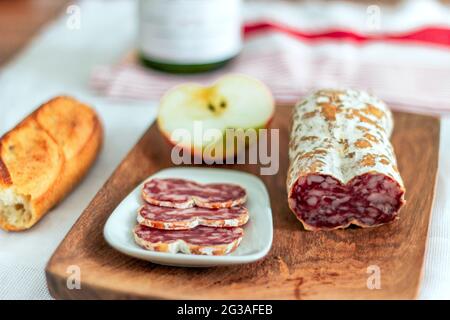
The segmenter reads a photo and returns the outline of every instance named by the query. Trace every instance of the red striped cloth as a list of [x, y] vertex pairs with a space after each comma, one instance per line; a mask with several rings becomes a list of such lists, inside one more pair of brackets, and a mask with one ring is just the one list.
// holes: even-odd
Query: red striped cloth
[[348, 30], [339, 29], [327, 30], [319, 32], [305, 32], [277, 22], [267, 21], [260, 22], [248, 23], [244, 26], [244, 33], [246, 37], [249, 37], [262, 32], [262, 33], [270, 31], [275, 32], [280, 32], [302, 40], [317, 41], [331, 40], [350, 41], [358, 43], [363, 43], [381, 41], [389, 41], [409, 43], [430, 44], [450, 48], [450, 29], [443, 27], [423, 27], [407, 32], [400, 32], [382, 33], [371, 35], [367, 35]]
[[307, 32], [279, 23], [263, 21], [247, 23], [244, 28], [246, 42], [243, 50], [238, 58], [225, 68], [211, 73], [196, 75], [172, 75], [150, 70], [140, 66], [132, 59], [114, 66], [98, 67], [93, 72], [90, 83], [91, 87], [102, 95], [116, 99], [158, 100], [162, 94], [172, 86], [189, 81], [208, 84], [224, 73], [234, 72], [247, 74], [260, 79], [269, 86], [278, 102], [294, 102], [310, 91], [319, 88], [342, 88], [347, 87], [364, 89], [372, 92], [389, 103], [393, 109], [436, 114], [450, 113], [450, 29], [442, 27], [427, 27], [400, 33], [380, 33], [369, 35], [341, 29], [333, 29], [317, 32]]

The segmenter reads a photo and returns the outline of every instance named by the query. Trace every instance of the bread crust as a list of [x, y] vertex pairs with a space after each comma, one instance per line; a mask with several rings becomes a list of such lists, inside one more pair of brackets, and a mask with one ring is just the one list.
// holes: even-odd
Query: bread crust
[[[0, 187], [3, 186], [8, 186], [12, 184], [11, 176], [10, 175], [8, 170], [1, 157], [0, 158]], [[0, 152], [2, 149], [2, 142], [0, 139]]]
[[[85, 175], [95, 160], [103, 142], [103, 131], [101, 123], [95, 111], [90, 107], [81, 103], [70, 97], [58, 96], [43, 104], [15, 127], [0, 139], [0, 192], [8, 189], [12, 190], [14, 194], [19, 195], [28, 201], [30, 218], [25, 224], [12, 224], [0, 213], [0, 228], [9, 231], [19, 231], [28, 229], [38, 222], [46, 213], [63, 199], [80, 181]], [[30, 126], [41, 140], [35, 142], [28, 131]], [[44, 173], [33, 168], [46, 168]], [[25, 174], [19, 172], [18, 168], [24, 168]], [[12, 149], [5, 146], [14, 143]], [[14, 164], [16, 157], [20, 160]], [[50, 162], [49, 158], [58, 160]]]

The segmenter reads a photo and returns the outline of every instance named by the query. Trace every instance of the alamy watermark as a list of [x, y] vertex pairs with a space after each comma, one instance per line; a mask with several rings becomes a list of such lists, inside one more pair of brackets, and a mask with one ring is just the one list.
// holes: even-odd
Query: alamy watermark
[[279, 129], [240, 129], [228, 128], [224, 131], [214, 128], [204, 128], [203, 122], [199, 121], [194, 121], [192, 130], [182, 128], [176, 129], [172, 132], [170, 139], [175, 145], [172, 150], [171, 155], [171, 160], [175, 165], [186, 164], [260, 164], [260, 175], [274, 175], [278, 173], [279, 167]]
[[66, 23], [67, 28], [70, 30], [77, 30], [81, 29], [81, 8], [77, 5], [71, 5], [67, 7], [66, 12], [68, 16]]
[[366, 17], [366, 27], [368, 31], [376, 31], [381, 29], [381, 10], [380, 6], [376, 5], [371, 5], [367, 7], [366, 12], [367, 16]]
[[71, 265], [67, 267], [66, 272], [68, 275], [66, 282], [66, 285], [69, 290], [80, 290], [81, 288], [81, 268], [77, 265]]
[[379, 266], [377, 265], [371, 265], [367, 267], [367, 271], [366, 271], [369, 276], [366, 283], [367, 287], [369, 290], [373, 290], [377, 289], [377, 290], [381, 289], [381, 270]]

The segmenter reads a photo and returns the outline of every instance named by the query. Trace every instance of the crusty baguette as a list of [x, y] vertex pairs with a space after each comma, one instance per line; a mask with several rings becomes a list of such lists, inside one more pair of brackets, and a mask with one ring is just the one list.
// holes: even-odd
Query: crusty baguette
[[96, 113], [89, 107], [72, 98], [61, 96], [57, 97], [42, 105], [13, 129], [0, 138], [0, 228], [9, 231], [20, 231], [30, 228], [36, 223], [54, 206], [65, 197], [70, 190], [81, 180], [93, 163], [101, 147], [103, 136], [102, 126]]

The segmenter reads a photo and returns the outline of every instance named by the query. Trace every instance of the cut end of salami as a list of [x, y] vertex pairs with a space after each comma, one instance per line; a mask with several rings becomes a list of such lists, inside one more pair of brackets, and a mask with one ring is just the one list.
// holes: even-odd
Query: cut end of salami
[[404, 202], [404, 190], [394, 179], [382, 174], [366, 174], [356, 177], [344, 185], [336, 179], [328, 175], [310, 174], [297, 180], [289, 198], [289, 206], [307, 230], [328, 230], [347, 227], [352, 224], [364, 227], [372, 227], [387, 223], [396, 219], [400, 208]]
[[290, 164], [287, 181], [289, 207], [308, 230], [327, 230], [347, 227], [352, 224], [364, 227], [378, 226], [395, 220], [401, 207], [404, 203], [404, 185], [398, 169], [393, 148], [389, 140], [393, 127], [392, 114], [386, 105], [380, 100], [362, 91], [348, 90], [320, 90], [295, 106], [289, 149]]
[[242, 228], [216, 228], [201, 226], [187, 230], [164, 230], [152, 228], [138, 224], [133, 231], [136, 243], [145, 249], [154, 251], [174, 253], [181, 252], [186, 254], [209, 255], [225, 255], [235, 250], [238, 246], [242, 239], [244, 232]]
[[223, 208], [215, 209], [195, 207], [182, 209], [156, 206], [150, 204], [146, 204], [138, 210], [137, 223], [150, 227], [169, 230], [182, 230], [195, 228], [200, 225], [212, 227], [235, 227], [244, 225], [248, 221], [249, 217], [248, 210], [242, 206], [237, 206], [229, 208]]
[[228, 208], [244, 204], [246, 200], [246, 193], [245, 189], [237, 185], [224, 183], [216, 184], [202, 184], [187, 180], [170, 178], [162, 179], [154, 178], [145, 183], [142, 193], [144, 200], [148, 203], [159, 206], [177, 208], [190, 208], [195, 206], [205, 208]]

